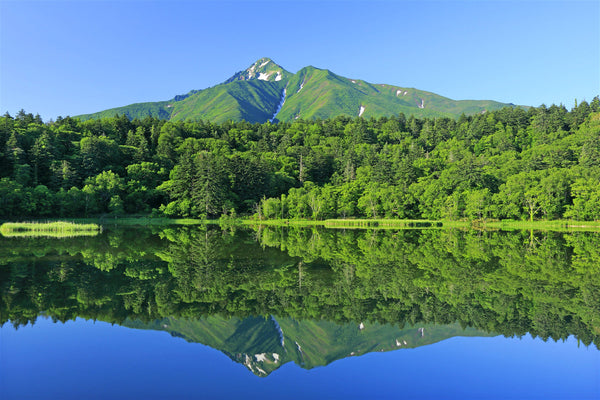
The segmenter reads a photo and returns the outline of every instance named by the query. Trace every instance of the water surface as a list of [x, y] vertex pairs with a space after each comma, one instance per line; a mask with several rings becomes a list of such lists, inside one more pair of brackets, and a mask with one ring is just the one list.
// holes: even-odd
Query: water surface
[[437, 230], [377, 231], [373, 230], [275, 229], [247, 230], [197, 227], [109, 230], [96, 238], [43, 239], [7, 238], [0, 240], [0, 382], [4, 398], [173, 398], [256, 398], [266, 396], [340, 398], [600, 398], [600, 360], [597, 346], [600, 333], [600, 284], [599, 279], [600, 237], [595, 233], [507, 232], [472, 232]]

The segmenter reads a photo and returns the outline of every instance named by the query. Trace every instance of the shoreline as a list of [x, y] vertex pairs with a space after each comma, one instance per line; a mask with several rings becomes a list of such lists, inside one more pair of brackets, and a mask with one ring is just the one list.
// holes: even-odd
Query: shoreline
[[[96, 223], [106, 228], [123, 226], [207, 225], [238, 226], [321, 227], [331, 229], [443, 229], [494, 230], [534, 230], [557, 231], [600, 231], [600, 221], [577, 221], [573, 220], [535, 221], [495, 220], [490, 221], [480, 220], [430, 220], [408, 219], [334, 219], [316, 220], [294, 219], [265, 219], [261, 220], [248, 217], [244, 218], [199, 219], [183, 218], [172, 218], [141, 216], [108, 216], [91, 218], [43, 219], [27, 219], [28, 222], [44, 223], [57, 222], [86, 223]], [[13, 221], [0, 221], [0, 224]]]

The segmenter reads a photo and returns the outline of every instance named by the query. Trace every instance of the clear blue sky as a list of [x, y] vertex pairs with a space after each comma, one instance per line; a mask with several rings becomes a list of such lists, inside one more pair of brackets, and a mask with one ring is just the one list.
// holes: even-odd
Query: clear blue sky
[[489, 99], [526, 105], [563, 104], [571, 109], [575, 99], [591, 101], [600, 91], [600, 1], [381, 1], [184, 1], [22, 1], [0, 0], [0, 113], [7, 111], [14, 115], [20, 109], [39, 114], [45, 119], [92, 112], [136, 102], [167, 100], [175, 95], [216, 85], [265, 55], [293, 73], [307, 65], [325, 68], [346, 77], [427, 90], [455, 99]]

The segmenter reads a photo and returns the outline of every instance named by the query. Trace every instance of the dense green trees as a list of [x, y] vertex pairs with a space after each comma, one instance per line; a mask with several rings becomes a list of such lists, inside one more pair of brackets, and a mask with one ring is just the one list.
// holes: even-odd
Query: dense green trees
[[[253, 214], [268, 218], [307, 218], [312, 219], [362, 217], [378, 218], [511, 219], [545, 219], [568, 218], [591, 220], [599, 219], [596, 184], [600, 179], [600, 99], [596, 98], [590, 103], [581, 102], [569, 112], [565, 107], [509, 108], [472, 116], [462, 116], [457, 120], [446, 118], [406, 119], [403, 115], [373, 119], [339, 117], [331, 119], [272, 124], [189, 122], [174, 122], [148, 118], [130, 121], [124, 116], [82, 122], [68, 117], [45, 123], [37, 116], [20, 111], [14, 118], [7, 114], [0, 118], [0, 173], [3, 209], [0, 217], [24, 217], [93, 215], [107, 213], [163, 213], [167, 215], [214, 218], [226, 213]], [[114, 184], [110, 190], [102, 182], [109, 178]]]

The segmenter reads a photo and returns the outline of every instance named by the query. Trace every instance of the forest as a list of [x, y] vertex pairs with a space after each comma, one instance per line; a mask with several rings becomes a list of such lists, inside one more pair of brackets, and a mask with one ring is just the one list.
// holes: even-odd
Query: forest
[[218, 124], [205, 121], [171, 122], [150, 117], [140, 120], [121, 116], [83, 121], [68, 116], [47, 122], [23, 110], [13, 117], [7, 113], [0, 118], [0, 219], [115, 216], [128, 214], [175, 217], [208, 218], [247, 216], [264, 219], [394, 218], [461, 220], [544, 220], [567, 219], [588, 221], [600, 219], [600, 102], [597, 95], [590, 103], [582, 101], [569, 110], [563, 106], [525, 108], [511, 107], [456, 119], [395, 116], [368, 119], [344, 117], [263, 124], [231, 121]]

